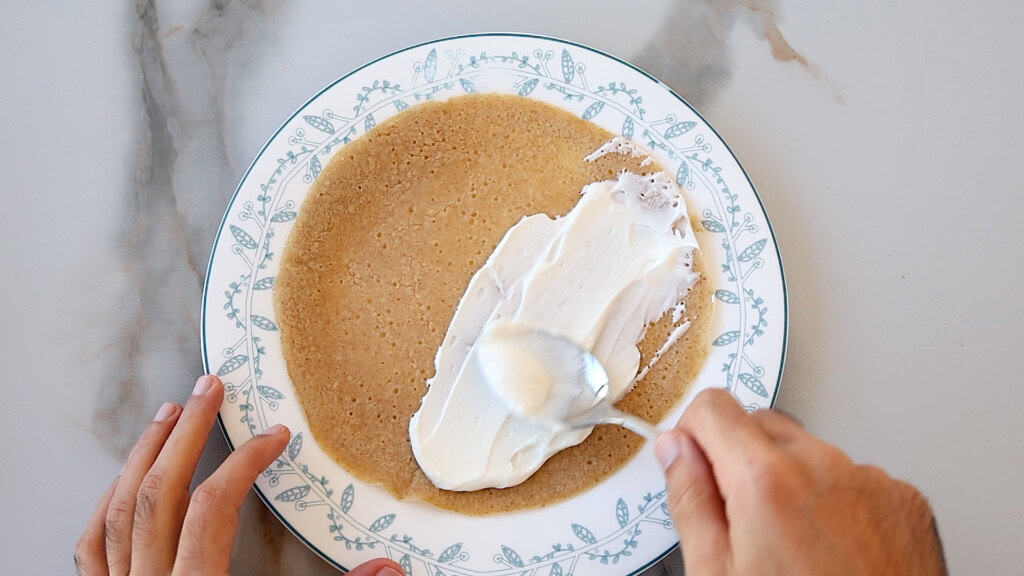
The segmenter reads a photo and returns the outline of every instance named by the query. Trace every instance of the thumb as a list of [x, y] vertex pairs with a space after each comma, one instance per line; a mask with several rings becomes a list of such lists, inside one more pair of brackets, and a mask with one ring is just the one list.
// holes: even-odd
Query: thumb
[[388, 559], [378, 558], [359, 565], [347, 573], [348, 576], [403, 576], [404, 572], [398, 564]]
[[666, 475], [669, 510], [679, 534], [685, 568], [688, 574], [713, 575], [725, 575], [730, 549], [728, 538], [728, 528], [723, 501], [716, 484], [711, 467], [703, 452], [689, 433], [677, 427], [666, 432], [657, 439], [655, 446], [655, 454]]

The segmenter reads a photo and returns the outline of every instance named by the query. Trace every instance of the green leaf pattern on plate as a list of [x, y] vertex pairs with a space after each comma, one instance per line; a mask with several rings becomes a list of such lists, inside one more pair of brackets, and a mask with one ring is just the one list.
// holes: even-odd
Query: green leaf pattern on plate
[[257, 314], [253, 314], [250, 319], [253, 325], [266, 331], [275, 331], [278, 329], [275, 323], [271, 320], [263, 316]]
[[688, 188], [690, 185], [690, 175], [689, 164], [684, 161], [680, 163], [676, 173], [676, 181], [680, 188]]
[[673, 124], [665, 131], [664, 136], [668, 139], [675, 138], [688, 132], [696, 126], [696, 123], [692, 121], [685, 121], [683, 122], [678, 122]]
[[712, 219], [706, 219], [701, 221], [703, 228], [709, 232], [716, 233], [724, 233], [726, 230], [722, 224], [716, 220]]
[[563, 81], [567, 84], [571, 84], [575, 75], [575, 65], [572, 57], [567, 49], [563, 49], [561, 56], [561, 64]]
[[251, 250], [256, 249], [258, 245], [254, 239], [243, 229], [232, 224], [229, 228], [232, 234], [240, 246]]
[[740, 301], [738, 296], [733, 292], [729, 290], [724, 289], [720, 289], [715, 291], [715, 297], [720, 301], [729, 304], [738, 304]]
[[257, 388], [258, 392], [265, 398], [272, 400], [281, 400], [285, 398], [285, 397], [280, 391], [275, 388], [271, 386], [263, 385], [258, 385]]
[[508, 546], [502, 545], [501, 547], [503, 559], [510, 565], [521, 568], [524, 567], [524, 562], [517, 552]]
[[376, 520], [370, 525], [369, 530], [372, 532], [379, 532], [390, 526], [394, 519], [396, 514], [387, 514], [382, 516]]
[[634, 123], [631, 116], [626, 115], [624, 119], [622, 127], [620, 132], [623, 137], [630, 139], [633, 137], [634, 131]]
[[[354, 488], [352, 484], [350, 484], [344, 489], [340, 503], [341, 511], [345, 513], [348, 513], [354, 501]], [[292, 459], [294, 460], [294, 456]]]
[[620, 528], [624, 528], [628, 524], [629, 518], [629, 511], [625, 501], [621, 498], [619, 498], [616, 505], [616, 518]]
[[748, 373], [741, 373], [738, 377], [739, 381], [746, 387], [760, 396], [766, 398], [768, 397], [768, 392], [761, 380], [752, 374]]
[[767, 242], [767, 238], [763, 238], [753, 243], [746, 248], [736, 257], [739, 262], [748, 262], [756, 258], [764, 248]]
[[227, 359], [216, 372], [217, 377], [223, 377], [233, 372], [242, 366], [247, 362], [248, 357], [244, 355], [236, 355]]
[[311, 157], [310, 162], [309, 170], [311, 178], [316, 179], [322, 171], [322, 165], [320, 159], [315, 155]]
[[737, 330], [732, 330], [724, 333], [719, 336], [712, 341], [712, 346], [726, 346], [736, 341], [740, 338], [740, 332]]
[[587, 544], [595, 544], [597, 540], [593, 533], [588, 529], [586, 527], [579, 524], [573, 523], [571, 525], [573, 533], [582, 541]]
[[312, 115], [306, 115], [302, 117], [312, 127], [322, 132], [329, 134], [334, 134], [336, 130], [331, 121], [324, 117]]
[[300, 485], [284, 491], [275, 496], [275, 500], [283, 502], [289, 502], [302, 500], [310, 491], [311, 487], [308, 485]]
[[461, 541], [448, 547], [439, 555], [438, 560], [439, 562], [446, 563], [451, 562], [459, 558], [462, 546]]
[[431, 49], [426, 58], [423, 65], [423, 75], [426, 82], [433, 82], [436, 76], [437, 62], [437, 53], [436, 49]]
[[529, 96], [533, 92], [537, 85], [540, 79], [535, 78], [531, 78], [521, 83], [520, 87], [517, 92], [518, 95], [524, 97]]
[[583, 120], [588, 120], [592, 119], [598, 115], [603, 109], [606, 104], [602, 101], [596, 101], [588, 107], [584, 112], [582, 116]]
[[303, 443], [303, 436], [301, 432], [294, 435], [290, 441], [287, 449], [288, 453], [289, 459], [294, 460], [296, 459], [301, 451]]

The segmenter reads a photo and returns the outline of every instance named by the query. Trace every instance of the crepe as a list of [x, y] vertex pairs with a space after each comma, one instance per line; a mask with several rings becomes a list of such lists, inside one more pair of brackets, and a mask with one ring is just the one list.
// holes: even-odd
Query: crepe
[[[549, 505], [593, 486], [630, 461], [642, 444], [642, 438], [615, 426], [599, 426], [583, 443], [556, 454], [524, 483], [510, 488], [451, 493], [434, 487], [418, 467], [409, 444], [408, 425], [433, 374], [433, 358], [471, 275], [482, 265], [509, 227], [528, 214], [543, 212], [553, 216], [569, 212], [587, 183], [614, 177], [622, 168], [644, 173], [661, 169], [656, 165], [640, 166], [640, 159], [610, 155], [590, 164], [582, 159], [614, 135], [557, 107], [525, 98], [490, 94], [461, 96], [444, 102], [426, 102], [401, 112], [338, 151], [314, 183], [286, 243], [275, 285], [275, 306], [288, 372], [316, 440], [343, 468], [364, 481], [380, 485], [400, 499], [415, 499], [464, 514], [481, 515]], [[711, 287], [698, 253], [694, 262], [702, 277], [686, 298], [686, 315], [693, 325], [619, 404], [618, 408], [658, 422], [680, 400], [705, 360], [712, 312]], [[640, 346], [642, 367], [666, 339], [672, 325], [667, 315], [652, 326]]]

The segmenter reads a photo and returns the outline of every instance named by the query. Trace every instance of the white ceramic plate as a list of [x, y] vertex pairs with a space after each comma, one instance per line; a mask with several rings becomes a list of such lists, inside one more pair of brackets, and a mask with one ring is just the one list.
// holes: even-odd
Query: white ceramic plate
[[271, 299], [281, 249], [310, 186], [332, 154], [383, 120], [416, 103], [471, 92], [513, 93], [551, 103], [647, 146], [674, 173], [685, 192], [690, 210], [703, 223], [700, 238], [713, 277], [717, 301], [711, 356], [685, 401], [666, 418], [674, 421], [695, 392], [713, 386], [728, 388], [749, 410], [772, 404], [784, 360], [787, 314], [785, 288], [777, 247], [762, 205], [742, 168], [719, 136], [684, 100], [651, 76], [614, 57], [571, 42], [521, 34], [483, 34], [444, 39], [395, 52], [342, 77], [309, 100], [271, 137], [245, 174], [226, 211], [211, 257], [203, 299], [202, 340], [205, 369], [223, 378], [227, 392], [219, 418], [232, 448], [275, 423], [285, 423], [295, 434], [284, 455], [259, 478], [256, 489], [269, 508], [299, 538], [332, 564], [343, 569], [382, 555], [401, 563], [409, 575], [536, 575], [619, 576], [638, 573], [673, 549], [678, 539], [666, 510], [663, 478], [648, 446], [621, 470], [591, 490], [547, 508], [488, 517], [467, 517], [418, 503], [397, 501], [384, 491], [355, 479], [325, 454], [312, 437], [285, 368]]

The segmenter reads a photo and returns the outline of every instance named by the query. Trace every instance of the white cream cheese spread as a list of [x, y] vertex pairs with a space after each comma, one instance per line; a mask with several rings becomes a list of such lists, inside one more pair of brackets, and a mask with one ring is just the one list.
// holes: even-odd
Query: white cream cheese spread
[[[489, 387], [487, 378], [523, 374], [524, 388], [512, 398], [527, 403], [545, 402], [548, 387], [533, 360], [513, 351], [504, 356], [488, 353], [486, 362], [478, 361], [473, 349], [484, 332], [511, 325], [539, 328], [568, 339], [592, 353], [608, 371], [611, 399], [619, 400], [650, 367], [650, 361], [641, 371], [638, 345], [650, 324], [672, 310], [676, 328], [657, 356], [686, 330], [680, 303], [699, 277], [693, 270], [693, 252], [698, 248], [680, 191], [671, 177], [664, 172], [642, 175], [624, 171], [616, 179], [586, 185], [575, 208], [556, 220], [544, 214], [529, 215], [508, 230], [484, 265], [472, 276], [435, 358], [435, 370], [420, 408], [410, 421], [410, 439], [415, 458], [430, 480], [439, 488], [464, 491], [493, 487], [502, 488], [522, 483], [556, 452], [583, 441], [591, 431], [546, 425], [515, 414]], [[590, 161], [606, 153], [638, 154], [636, 145], [617, 137], [586, 159]]]

